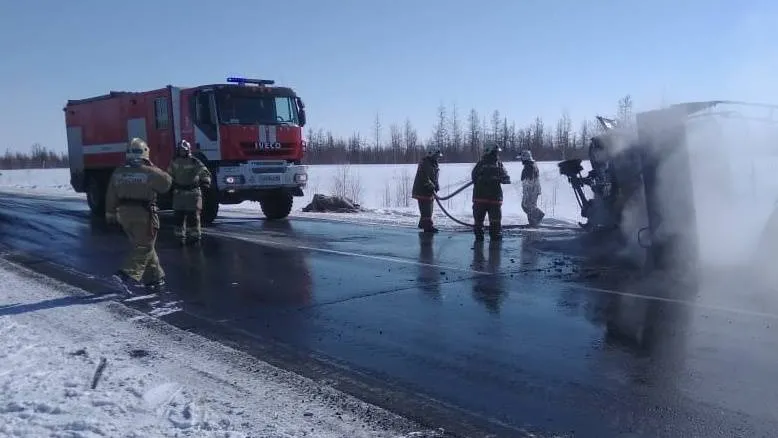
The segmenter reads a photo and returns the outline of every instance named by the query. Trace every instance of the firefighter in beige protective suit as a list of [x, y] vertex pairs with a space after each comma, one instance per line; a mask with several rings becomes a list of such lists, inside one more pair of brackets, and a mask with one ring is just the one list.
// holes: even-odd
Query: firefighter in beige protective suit
[[146, 142], [139, 138], [133, 138], [129, 143], [126, 155], [126, 165], [118, 168], [113, 172], [107, 188], [106, 201], [106, 219], [108, 223], [118, 223], [131, 241], [133, 248], [115, 277], [125, 284], [131, 280], [144, 283], [147, 288], [160, 289], [165, 283], [165, 273], [159, 262], [155, 247], [160, 225], [156, 201], [159, 194], [168, 192], [173, 181], [168, 174], [151, 163], [149, 155], [149, 148]]
[[211, 173], [200, 160], [192, 156], [190, 144], [185, 140], [180, 140], [176, 150], [176, 157], [171, 162], [167, 170], [173, 180], [173, 192], [172, 207], [174, 211], [175, 219], [174, 234], [183, 244], [189, 242], [199, 242], [201, 238], [201, 214], [203, 206], [203, 190], [209, 189], [211, 184]]
[[539, 225], [545, 214], [536, 204], [541, 193], [541, 186], [539, 176], [539, 170], [529, 150], [525, 150], [521, 152], [520, 158], [522, 161], [523, 167], [521, 175], [522, 191], [522, 209], [527, 214], [529, 226], [534, 227]]

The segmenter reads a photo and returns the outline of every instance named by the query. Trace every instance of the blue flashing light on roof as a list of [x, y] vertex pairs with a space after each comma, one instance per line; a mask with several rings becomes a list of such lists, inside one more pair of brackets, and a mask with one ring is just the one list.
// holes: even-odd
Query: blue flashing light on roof
[[272, 85], [276, 82], [273, 80], [255, 79], [236, 77], [228, 77], [226, 82], [233, 83], [245, 84], [268, 85]]

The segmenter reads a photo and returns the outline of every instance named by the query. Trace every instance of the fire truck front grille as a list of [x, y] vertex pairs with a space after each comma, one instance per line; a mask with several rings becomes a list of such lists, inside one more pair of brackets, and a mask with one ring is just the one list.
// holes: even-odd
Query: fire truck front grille
[[248, 156], [261, 156], [265, 157], [272, 156], [285, 156], [291, 154], [294, 148], [294, 144], [290, 143], [282, 143], [280, 149], [267, 149], [259, 148], [257, 142], [241, 142], [240, 145], [241, 151]]

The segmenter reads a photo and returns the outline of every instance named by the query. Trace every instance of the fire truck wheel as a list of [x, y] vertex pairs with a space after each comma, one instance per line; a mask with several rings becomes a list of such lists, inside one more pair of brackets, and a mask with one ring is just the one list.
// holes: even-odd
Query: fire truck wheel
[[260, 200], [260, 204], [263, 214], [270, 220], [274, 220], [286, 218], [290, 214], [293, 204], [293, 197], [291, 193], [279, 190], [266, 195]]
[[105, 216], [105, 202], [106, 190], [105, 186], [96, 179], [92, 179], [89, 184], [87, 192], [87, 202], [93, 216], [101, 218]]

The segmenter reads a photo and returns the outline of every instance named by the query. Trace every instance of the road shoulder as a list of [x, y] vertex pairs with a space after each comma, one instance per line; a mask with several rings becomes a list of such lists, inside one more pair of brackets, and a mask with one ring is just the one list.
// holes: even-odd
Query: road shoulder
[[[39, 435], [67, 432], [87, 432], [110, 435], [132, 431], [142, 436], [196, 433], [230, 433], [234, 436], [262, 435], [279, 436], [405, 436], [419, 428], [398, 416], [300, 376], [275, 367], [233, 349], [171, 326], [113, 301], [61, 283], [3, 260], [0, 264], [2, 299], [0, 306], [0, 325], [4, 371], [0, 385], [0, 432]], [[103, 357], [105, 367], [98, 372]]]

